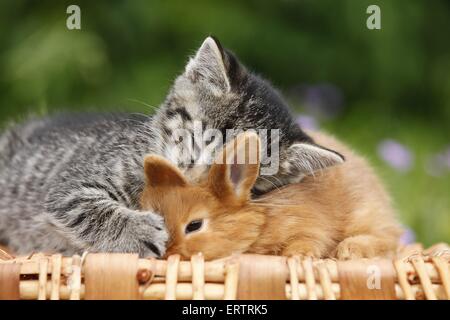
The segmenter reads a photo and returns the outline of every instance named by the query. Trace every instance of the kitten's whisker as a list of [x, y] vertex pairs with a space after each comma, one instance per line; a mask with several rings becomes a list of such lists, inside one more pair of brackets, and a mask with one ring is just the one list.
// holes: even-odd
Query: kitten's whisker
[[146, 103], [143, 101], [136, 99], [129, 98], [126, 100], [133, 102], [141, 104], [152, 109], [152, 110], [156, 110], [158, 108], [157, 106], [153, 106], [147, 103]]
[[267, 178], [266, 177], [260, 176], [263, 180], [268, 182], [268, 183], [272, 184], [272, 186], [279, 191], [280, 191], [279, 187], [274, 183]]
[[271, 176], [272, 178], [276, 180], [276, 182], [278, 182], [281, 187], [283, 185], [283, 183], [279, 178], [275, 176]]
[[132, 112], [128, 114], [133, 115], [135, 115], [144, 117], [150, 120], [151, 119], [153, 118], [149, 115], [142, 113], [136, 112]]

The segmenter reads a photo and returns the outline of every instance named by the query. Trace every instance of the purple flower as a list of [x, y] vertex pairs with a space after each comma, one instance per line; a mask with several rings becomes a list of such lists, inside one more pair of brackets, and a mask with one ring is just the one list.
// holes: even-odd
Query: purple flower
[[442, 152], [435, 155], [429, 157], [426, 164], [425, 169], [428, 174], [434, 176], [440, 176], [449, 171], [450, 171], [450, 148], [448, 148], [448, 149]]
[[290, 94], [301, 103], [310, 114], [325, 118], [333, 118], [341, 112], [343, 107], [343, 95], [340, 89], [333, 85], [328, 83], [322, 83], [315, 85], [299, 85], [290, 90]]
[[317, 121], [313, 116], [305, 115], [299, 115], [296, 120], [296, 122], [302, 129], [313, 130], [317, 130], [319, 129], [319, 125]]
[[378, 147], [378, 153], [381, 158], [388, 164], [395, 169], [399, 171], [405, 172], [411, 169], [413, 162], [413, 156], [411, 152], [407, 147], [396, 141], [392, 139], [388, 139], [381, 142]]
[[400, 244], [405, 245], [411, 244], [415, 242], [416, 240], [416, 236], [413, 230], [409, 228], [405, 228], [403, 233], [400, 238]]
[[450, 170], [450, 147], [448, 147], [446, 151], [445, 151], [441, 154], [438, 157], [438, 161], [444, 166], [448, 169]]

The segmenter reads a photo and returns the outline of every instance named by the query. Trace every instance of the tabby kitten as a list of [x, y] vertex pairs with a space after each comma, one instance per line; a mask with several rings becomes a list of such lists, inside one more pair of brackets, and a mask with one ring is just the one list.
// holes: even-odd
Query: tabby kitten
[[[20, 254], [36, 251], [59, 252], [66, 254], [80, 253], [84, 250], [115, 252], [135, 252], [143, 256], [160, 256], [164, 254], [168, 237], [164, 222], [159, 214], [149, 211], [139, 212], [139, 196], [144, 187], [143, 158], [150, 153], [160, 155], [178, 165], [187, 178], [197, 180], [207, 171], [208, 165], [194, 165], [212, 149], [205, 150], [192, 143], [183, 143], [175, 133], [179, 128], [193, 132], [195, 121], [200, 122], [203, 129], [216, 128], [224, 132], [228, 129], [280, 129], [279, 139], [262, 141], [271, 147], [273, 142], [279, 142], [279, 170], [273, 175], [260, 178], [255, 186], [254, 192], [263, 193], [277, 186], [299, 181], [304, 175], [344, 161], [342, 155], [319, 146], [295, 124], [287, 106], [268, 82], [251, 73], [228, 51], [222, 48], [216, 39], [208, 37], [186, 67], [184, 72], [175, 81], [165, 101], [153, 117], [121, 114], [113, 115], [61, 115], [34, 120], [12, 127], [0, 136], [0, 242]], [[213, 146], [223, 142], [215, 138], [208, 144]]]

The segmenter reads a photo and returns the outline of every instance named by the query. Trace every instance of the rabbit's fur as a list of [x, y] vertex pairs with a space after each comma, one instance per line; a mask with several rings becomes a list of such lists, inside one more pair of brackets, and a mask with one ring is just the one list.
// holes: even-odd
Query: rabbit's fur
[[[335, 257], [339, 259], [349, 259], [390, 255], [395, 251], [401, 230], [395, 218], [390, 199], [383, 186], [366, 161], [335, 139], [323, 133], [309, 132], [315, 141], [344, 155], [346, 160], [343, 164], [331, 167], [304, 178], [300, 183], [288, 185], [256, 199], [251, 199], [251, 189], [258, 175], [259, 164], [230, 165], [226, 164], [213, 164], [206, 179], [195, 186], [189, 183], [178, 169], [165, 159], [157, 156], [146, 157], [145, 165], [147, 183], [141, 198], [141, 206], [146, 210], [151, 208], [163, 214], [170, 233], [170, 241], [167, 254], [177, 253], [186, 258], [201, 251], [207, 259], [219, 258], [239, 252], [280, 255], [304, 255], [316, 257]], [[241, 151], [251, 139], [258, 139], [257, 135], [245, 133], [237, 137], [235, 141], [225, 146], [223, 156], [234, 147]], [[186, 234], [186, 228], [189, 223], [196, 220], [204, 222], [199, 230]]]

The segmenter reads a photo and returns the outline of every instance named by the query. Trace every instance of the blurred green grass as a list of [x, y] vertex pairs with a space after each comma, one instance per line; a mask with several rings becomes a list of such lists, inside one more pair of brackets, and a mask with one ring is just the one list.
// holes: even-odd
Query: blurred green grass
[[[60, 110], [115, 110], [150, 113], [160, 104], [177, 73], [181, 72], [189, 54], [193, 53], [207, 35], [214, 34], [229, 48], [236, 52], [246, 65], [270, 79], [284, 92], [297, 112], [314, 114], [322, 127], [347, 142], [371, 161], [391, 191], [402, 221], [416, 232], [419, 240], [427, 244], [442, 241], [450, 242], [450, 173], [448, 169], [436, 176], [428, 174], [426, 168], [430, 157], [450, 148], [450, 43], [446, 41], [450, 23], [450, 4], [445, 0], [423, 1], [316, 0], [268, 2], [264, 1], [195, 1], [188, 4], [184, 1], [78, 1], [82, 15], [82, 31], [70, 31], [65, 28], [66, 8], [73, 1], [16, 1], [0, 1], [0, 126], [12, 120], [20, 120], [30, 113], [43, 114]], [[341, 106], [336, 114], [318, 113], [303, 98], [300, 88], [317, 86], [328, 83], [343, 96]], [[405, 145], [414, 156], [413, 166], [407, 173], [393, 169], [378, 156], [377, 147], [383, 139], [393, 139]], [[379, 4], [382, 14], [382, 30], [371, 31], [366, 28], [366, 9], [369, 4]]]

